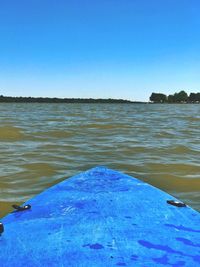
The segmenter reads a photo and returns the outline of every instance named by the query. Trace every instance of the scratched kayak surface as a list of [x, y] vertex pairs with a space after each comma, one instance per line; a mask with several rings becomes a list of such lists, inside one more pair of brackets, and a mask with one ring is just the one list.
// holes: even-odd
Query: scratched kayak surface
[[144, 267], [167, 266], [200, 266], [200, 214], [188, 207], [180, 208], [167, 204], [167, 200], [175, 198], [141, 181], [124, 174], [102, 167], [97, 167], [62, 182], [50, 188], [26, 203], [33, 207], [26, 211], [12, 213], [2, 219], [5, 230], [0, 237], [0, 266], [73, 266], [77, 267], [114, 266], [140, 266]]

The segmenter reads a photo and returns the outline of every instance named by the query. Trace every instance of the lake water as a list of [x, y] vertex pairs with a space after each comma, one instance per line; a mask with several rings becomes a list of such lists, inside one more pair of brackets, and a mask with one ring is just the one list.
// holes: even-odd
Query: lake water
[[62, 104], [0, 103], [0, 217], [10, 211], [12, 203], [21, 203], [61, 180], [98, 165], [102, 165], [130, 174], [170, 193], [200, 211], [200, 105], [181, 104], [177, 105], [127, 104]]

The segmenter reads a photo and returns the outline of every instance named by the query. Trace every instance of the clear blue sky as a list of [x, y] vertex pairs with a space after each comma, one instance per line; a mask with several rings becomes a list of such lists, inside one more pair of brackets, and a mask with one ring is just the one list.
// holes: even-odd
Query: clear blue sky
[[0, 0], [0, 94], [18, 96], [82, 97], [105, 98], [121, 98], [135, 100], [147, 100], [152, 91], [169, 94], [182, 89], [188, 92], [196, 92], [200, 90], [200, 0], [27, 0]]

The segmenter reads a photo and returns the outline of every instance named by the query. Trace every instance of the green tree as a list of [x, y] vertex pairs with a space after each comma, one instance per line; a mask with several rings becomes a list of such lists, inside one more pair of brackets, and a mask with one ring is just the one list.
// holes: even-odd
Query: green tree
[[169, 103], [173, 103], [174, 101], [174, 95], [169, 95], [168, 97], [168, 101]]
[[196, 102], [200, 102], [200, 93], [197, 93], [196, 96]]
[[189, 102], [193, 103], [197, 103], [200, 102], [200, 93], [190, 93], [189, 100]]
[[150, 97], [150, 101], [154, 102], [155, 103], [163, 103], [167, 102], [167, 96], [163, 94], [159, 93], [152, 93]]
[[197, 101], [196, 97], [197, 99], [197, 94], [193, 93], [190, 93], [189, 97], [188, 98], [189, 102], [192, 102], [193, 103]]
[[178, 93], [174, 95], [176, 100], [176, 102], [187, 102], [188, 100], [188, 96], [186, 92], [182, 90], [183, 91], [181, 91]]

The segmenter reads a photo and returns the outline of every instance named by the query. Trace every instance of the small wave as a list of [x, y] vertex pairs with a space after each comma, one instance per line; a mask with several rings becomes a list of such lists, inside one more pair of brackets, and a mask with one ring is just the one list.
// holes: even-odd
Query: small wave
[[199, 122], [200, 121], [200, 117], [186, 117], [186, 119], [190, 122]]
[[48, 133], [50, 137], [55, 137], [58, 138], [56, 137], [61, 138], [65, 138], [73, 136], [73, 133], [72, 132], [60, 131], [51, 131]]
[[17, 141], [21, 140], [25, 138], [25, 136], [22, 131], [21, 128], [16, 127], [12, 126], [4, 126], [0, 127], [0, 140], [3, 141]]
[[200, 178], [186, 178], [185, 176], [179, 175], [175, 175], [171, 173], [171, 175], [168, 171], [168, 173], [163, 173], [157, 174], [159, 173], [151, 174], [151, 177], [148, 177], [148, 175], [146, 175], [144, 180], [149, 183], [163, 190], [168, 192], [173, 195], [178, 196], [178, 195], [181, 191], [183, 193], [186, 192], [190, 192], [188, 193], [191, 197], [192, 196], [194, 191], [195, 193], [199, 187], [200, 183]]
[[170, 153], [177, 154], [177, 156], [180, 154], [191, 154], [196, 153], [198, 152], [193, 149], [187, 146], [181, 145], [176, 145], [178, 146], [171, 147], [166, 150]]
[[155, 171], [158, 173], [169, 173], [173, 172], [175, 174], [182, 175], [193, 174], [200, 173], [200, 166], [195, 164], [190, 164], [182, 163], [184, 164], [178, 163], [165, 164], [159, 163], [147, 163], [146, 166], [147, 169], [152, 172]]
[[23, 164], [22, 167], [23, 167], [29, 171], [29, 172], [31, 171], [38, 174], [40, 177], [43, 176], [51, 176], [55, 174], [56, 172], [56, 171], [53, 166], [47, 163], [31, 163], [27, 164]]
[[34, 133], [35, 136], [40, 137], [46, 137], [61, 138], [66, 138], [71, 137], [74, 135], [72, 134], [74, 133], [65, 131], [57, 130], [58, 131], [54, 130], [56, 131], [40, 132]]
[[156, 134], [155, 135], [156, 138], [163, 138], [161, 139], [165, 138], [163, 139], [167, 138], [166, 139], [174, 138], [172, 137], [176, 136], [177, 133], [174, 131], [162, 131]]
[[94, 123], [90, 124], [87, 124], [79, 126], [82, 128], [93, 129], [93, 128], [96, 129], [100, 129], [104, 130], [109, 129], [107, 130], [112, 129], [110, 130], [115, 129], [123, 129], [132, 128], [132, 127], [126, 124], [99, 124]]

